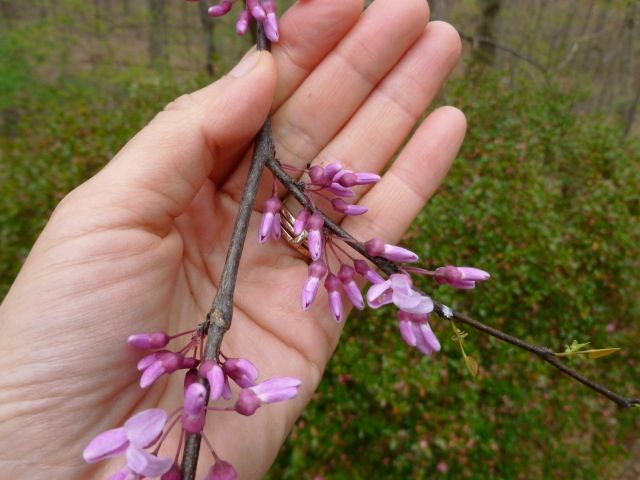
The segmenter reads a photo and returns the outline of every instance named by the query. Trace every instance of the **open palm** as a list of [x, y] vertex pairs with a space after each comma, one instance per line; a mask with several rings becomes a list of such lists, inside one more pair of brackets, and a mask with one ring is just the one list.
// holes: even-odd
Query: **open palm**
[[[0, 309], [0, 478], [86, 478], [119, 468], [119, 460], [95, 467], [82, 464], [81, 450], [96, 433], [119, 425], [135, 411], [155, 406], [171, 411], [182, 403], [181, 375], [161, 380], [148, 390], [140, 390], [134, 364], [141, 354], [127, 346], [125, 340], [131, 333], [162, 330], [171, 333], [190, 330], [203, 320], [216, 291], [251, 154], [251, 141], [271, 107], [278, 157], [282, 162], [300, 166], [337, 161], [354, 170], [381, 171], [392, 158], [436, 94], [460, 54], [457, 32], [445, 23], [428, 23], [428, 10], [424, 0], [378, 0], [361, 16], [362, 0], [299, 1], [281, 20], [282, 38], [272, 53], [250, 53], [240, 67], [210, 86], [174, 101], [125, 147], [104, 170], [72, 192], [59, 204]], [[233, 463], [242, 478], [258, 478], [266, 472], [291, 427], [319, 383], [325, 365], [337, 343], [341, 328], [331, 318], [322, 295], [308, 313], [300, 310], [299, 293], [307, 273], [307, 263], [285, 243], [256, 244], [258, 216], [254, 214], [238, 277], [233, 324], [223, 343], [224, 354], [248, 358], [259, 367], [261, 380], [278, 375], [296, 376], [303, 381], [299, 399], [263, 408], [250, 418], [223, 411], [208, 421], [207, 432], [221, 457]], [[380, 182], [370, 190], [361, 190], [357, 201], [370, 209], [366, 216], [346, 219], [341, 223], [359, 239], [377, 236], [396, 242], [443, 178], [464, 136], [465, 122], [461, 112], [447, 106], [430, 113]], [[271, 189], [271, 177], [265, 173], [258, 206]], [[172, 439], [162, 456], [173, 456], [178, 439]], [[212, 462], [202, 451], [201, 468]]]

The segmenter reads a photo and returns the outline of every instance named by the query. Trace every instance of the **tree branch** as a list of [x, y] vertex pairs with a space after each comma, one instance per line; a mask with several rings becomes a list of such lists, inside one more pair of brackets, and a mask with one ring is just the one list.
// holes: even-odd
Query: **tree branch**
[[[202, 332], [206, 332], [207, 338], [205, 347], [201, 361], [218, 360], [222, 341], [225, 333], [230, 328], [233, 314], [233, 299], [237, 274], [252, 211], [264, 166], [268, 159], [276, 157], [271, 126], [271, 118], [269, 114], [255, 140], [255, 146], [251, 164], [240, 203], [220, 282], [220, 286], [204, 323], [198, 328]], [[182, 459], [182, 480], [194, 480], [196, 473], [201, 441], [201, 434], [187, 434]], [[270, 50], [270, 43], [264, 34], [263, 27], [259, 25], [257, 31], [257, 50]], [[198, 380], [209, 390], [208, 382], [203, 377]]]
[[[434, 301], [434, 310], [441, 317], [455, 320], [486, 334], [534, 354], [560, 371], [609, 399], [622, 408], [629, 408], [640, 403], [640, 399], [622, 396], [580, 374], [562, 362], [553, 351], [546, 347], [531, 344], [471, 318], [441, 303]], [[281, 182], [293, 197], [304, 207], [323, 216], [326, 229], [340, 238], [347, 239], [347, 244], [370, 261], [386, 274], [401, 273], [401, 269], [394, 263], [380, 257], [371, 256], [362, 243], [358, 241], [342, 228], [326, 216], [310, 202], [306, 195], [303, 184], [291, 178], [274, 157], [267, 160], [266, 165], [277, 179]]]

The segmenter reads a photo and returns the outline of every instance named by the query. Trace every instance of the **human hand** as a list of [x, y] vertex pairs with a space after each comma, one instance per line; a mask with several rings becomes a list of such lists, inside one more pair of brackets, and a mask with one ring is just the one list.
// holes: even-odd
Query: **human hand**
[[[118, 470], [121, 460], [86, 466], [80, 456], [85, 445], [99, 432], [121, 425], [133, 412], [157, 406], [170, 412], [182, 403], [182, 376], [174, 375], [148, 390], [140, 390], [135, 364], [140, 354], [125, 343], [129, 334], [146, 331], [178, 332], [195, 328], [204, 318], [214, 297], [249, 162], [251, 142], [271, 107], [278, 157], [282, 162], [300, 166], [337, 161], [354, 170], [381, 171], [396, 153], [458, 59], [461, 45], [455, 29], [438, 21], [428, 25], [427, 4], [422, 0], [378, 0], [361, 16], [362, 0], [326, 0], [298, 3], [281, 19], [281, 40], [270, 53], [251, 53], [234, 71], [208, 87], [174, 101], [120, 151], [104, 170], [69, 194], [56, 209], [0, 309], [0, 478], [86, 478]], [[284, 374], [303, 381], [298, 399], [260, 409], [252, 418], [219, 411], [212, 414], [206, 430], [220, 456], [234, 465], [241, 478], [259, 478], [267, 471], [292, 425], [314, 392], [343, 327], [333, 321], [322, 297], [308, 313], [300, 310], [299, 293], [307, 274], [307, 265], [285, 242], [261, 246], [256, 243], [259, 215], [253, 217], [236, 287], [233, 324], [222, 345], [226, 355], [246, 357], [258, 367], [261, 379]], [[369, 208], [367, 216], [347, 218], [341, 224], [357, 238], [381, 237], [390, 242], [397, 241], [440, 183], [457, 152], [466, 128], [462, 113], [446, 106], [430, 114], [377, 186], [363, 192], [359, 202]], [[173, 456], [177, 438], [161, 452]], [[269, 175], [265, 174], [263, 200], [270, 189]], [[202, 453], [200, 479], [209, 463]]]

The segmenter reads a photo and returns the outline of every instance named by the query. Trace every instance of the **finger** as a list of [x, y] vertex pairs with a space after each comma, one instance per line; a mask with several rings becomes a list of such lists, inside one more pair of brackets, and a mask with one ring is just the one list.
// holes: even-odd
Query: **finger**
[[90, 196], [94, 203], [91, 208], [118, 208], [117, 224], [141, 225], [161, 233], [169, 228], [173, 219], [183, 212], [201, 188], [212, 170], [228, 162], [245, 150], [261, 126], [269, 110], [276, 85], [276, 71], [272, 56], [267, 52], [256, 52], [248, 56], [227, 75], [216, 82], [194, 93], [185, 95], [173, 102], [123, 148], [102, 172], [81, 187], [75, 195], [82, 193], [84, 203]]
[[[350, 118], [378, 83], [397, 62], [421, 34], [426, 26], [428, 15], [427, 4], [422, 0], [378, 0], [367, 9], [359, 21], [340, 43], [309, 76], [289, 99], [274, 113], [273, 128], [279, 160], [291, 165], [303, 166], [313, 159]], [[242, 167], [232, 174], [222, 189], [234, 196], [244, 181], [249, 162], [245, 157]]]
[[[313, 163], [324, 165], [333, 162], [339, 162], [346, 168], [355, 171], [381, 172], [409, 134], [421, 116], [435, 97], [457, 62], [461, 51], [461, 44], [458, 32], [451, 26], [443, 22], [431, 22], [420, 38], [406, 54], [394, 69], [377, 87], [350, 121], [319, 155]], [[369, 188], [360, 187], [354, 190], [356, 195], [349, 199], [349, 203], [357, 203]], [[327, 210], [334, 221], [340, 222], [344, 215]], [[324, 202], [324, 207], [332, 208]]]
[[452, 107], [442, 107], [431, 113], [420, 127], [381, 181], [372, 188], [359, 202], [368, 208], [369, 212], [363, 216], [346, 218], [342, 226], [356, 238], [363, 241], [373, 237], [378, 237], [390, 242], [398, 241], [425, 204], [434, 193], [447, 173], [462, 143], [466, 129], [466, 121], [463, 113]]
[[278, 70], [278, 83], [272, 109], [277, 109], [291, 94], [352, 27], [357, 21], [362, 11], [363, 0], [323, 0], [321, 1], [299, 1], [283, 15], [280, 21], [281, 36], [280, 41], [272, 46], [272, 51]]

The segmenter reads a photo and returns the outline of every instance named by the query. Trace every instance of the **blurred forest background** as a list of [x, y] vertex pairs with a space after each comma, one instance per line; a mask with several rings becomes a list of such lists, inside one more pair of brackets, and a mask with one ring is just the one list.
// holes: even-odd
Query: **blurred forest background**
[[[469, 119], [469, 133], [457, 162], [444, 186], [419, 218], [405, 241], [432, 265], [472, 263], [493, 273], [492, 281], [469, 294], [437, 287], [434, 296], [524, 339], [560, 350], [573, 340], [592, 341], [595, 347], [620, 346], [622, 353], [596, 361], [572, 360], [573, 366], [621, 393], [638, 395], [640, 382], [639, 288], [640, 130], [640, 2], [625, 0], [431, 0], [432, 18], [447, 20], [460, 30], [465, 48], [463, 59], [438, 101], [463, 108]], [[389, 309], [352, 316], [315, 400], [302, 416], [269, 475], [272, 479], [447, 478], [453, 479], [640, 478], [632, 451], [640, 458], [639, 416], [622, 410], [526, 354], [470, 331], [466, 348], [482, 365], [478, 378], [473, 379], [465, 369], [446, 323], [433, 319], [444, 350], [430, 359], [404, 347]], [[251, 42], [233, 35], [233, 17], [212, 21], [203, 14], [208, 2], [187, 3], [181, 0], [0, 0], [0, 294], [4, 295], [53, 207], [68, 191], [102, 167], [126, 141], [173, 98], [226, 72]], [[281, 10], [294, 2], [280, 1]]]

